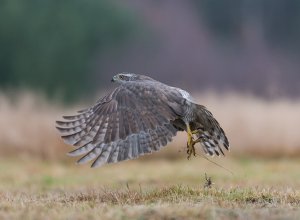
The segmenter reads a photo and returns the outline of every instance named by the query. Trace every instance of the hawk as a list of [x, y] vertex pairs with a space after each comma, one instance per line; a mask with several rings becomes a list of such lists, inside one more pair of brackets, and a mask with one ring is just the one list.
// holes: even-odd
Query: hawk
[[135, 158], [142, 155], [157, 151], [171, 141], [178, 131], [187, 131], [187, 148], [188, 160], [192, 155], [196, 156], [194, 145], [200, 143], [205, 153], [211, 156], [216, 155], [224, 155], [223, 149], [229, 150], [229, 142], [223, 130], [210, 111], [203, 106], [196, 103], [189, 93], [179, 88], [169, 86], [153, 79], [147, 76], [130, 73], [121, 73], [113, 76], [112, 81], [120, 84], [113, 91], [101, 99], [93, 106], [84, 110], [78, 111], [78, 114], [73, 116], [63, 116], [64, 121], [57, 121], [57, 128], [61, 134], [64, 141], [68, 144], [73, 145], [76, 149], [67, 154], [71, 156], [83, 156], [78, 161], [79, 164], [94, 160], [91, 166], [94, 167], [108, 163], [112, 163]]

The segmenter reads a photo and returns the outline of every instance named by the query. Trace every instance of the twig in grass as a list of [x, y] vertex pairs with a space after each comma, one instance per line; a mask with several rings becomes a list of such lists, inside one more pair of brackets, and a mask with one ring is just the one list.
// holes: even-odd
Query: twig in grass
[[204, 188], [211, 188], [211, 187], [214, 183], [212, 181], [210, 176], [209, 178], [205, 172], [205, 181], [206, 181], [204, 185]]

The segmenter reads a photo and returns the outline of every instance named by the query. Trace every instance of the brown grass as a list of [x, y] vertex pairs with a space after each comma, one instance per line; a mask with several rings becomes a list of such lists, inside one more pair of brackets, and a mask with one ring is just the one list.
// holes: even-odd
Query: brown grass
[[[300, 101], [296, 100], [280, 99], [269, 101], [257, 98], [252, 96], [232, 94], [219, 95], [212, 93], [207, 93], [197, 97], [200, 103], [208, 107], [217, 118], [228, 135], [231, 145], [231, 155], [251, 155], [272, 157], [285, 156], [298, 156], [300, 153], [300, 138], [298, 126], [300, 123]], [[55, 128], [55, 120], [60, 119], [62, 115], [73, 114], [76, 110], [86, 106], [80, 105], [66, 109], [59, 105], [47, 103], [43, 98], [33, 95], [29, 92], [23, 92], [12, 97], [4, 94], [0, 95], [0, 152], [1, 156], [12, 156], [19, 155], [55, 160], [53, 159], [66, 160], [65, 153], [72, 149], [63, 144]], [[186, 135], [180, 132], [173, 142], [160, 153], [144, 158], [180, 158], [185, 157]]]
[[[186, 160], [185, 146], [186, 134], [180, 133], [171, 144], [160, 152], [135, 160], [105, 166], [98, 169], [91, 169], [87, 166], [77, 166], [72, 163], [66, 163], [67, 157], [65, 153], [72, 148], [64, 145], [55, 129], [55, 121], [63, 115], [73, 113], [83, 105], [67, 109], [61, 106], [47, 103], [44, 99], [26, 92], [12, 97], [5, 95], [0, 96], [0, 219], [254, 219], [300, 219], [300, 179], [298, 158], [290, 158], [299, 155], [300, 137], [297, 130], [300, 119], [300, 101], [282, 100], [267, 101], [249, 96], [232, 94], [222, 95], [207, 93], [198, 97], [199, 102], [205, 105], [213, 112], [228, 134], [232, 148], [227, 157], [213, 159], [234, 173], [232, 174], [198, 156], [190, 160]], [[205, 188], [205, 172], [213, 180], [212, 188]], [[249, 154], [255, 155], [252, 159]]]
[[[201, 158], [178, 160], [174, 161], [158, 160], [145, 161], [141, 160], [130, 161], [107, 166], [97, 169], [91, 169], [86, 166], [78, 166], [56, 162], [46, 162], [42, 160], [27, 159], [23, 158], [18, 160], [4, 159], [0, 160], [0, 219], [204, 219], [251, 219], [255, 218], [266, 219], [299, 219], [300, 215], [300, 179], [297, 159], [276, 159], [259, 160], [252, 158], [237, 159], [229, 158], [218, 160], [221, 164], [233, 171], [233, 175]], [[205, 188], [205, 173], [212, 178], [213, 183], [212, 188]]]
[[58, 158], [56, 157], [63, 158], [64, 150], [63, 144], [55, 130], [55, 119], [59, 117], [60, 114], [63, 110], [57, 106], [54, 106], [46, 102], [43, 98], [35, 96], [28, 92], [24, 92], [12, 97], [0, 95], [0, 146], [1, 156], [9, 155], [13, 156], [18, 155], [51, 159]]

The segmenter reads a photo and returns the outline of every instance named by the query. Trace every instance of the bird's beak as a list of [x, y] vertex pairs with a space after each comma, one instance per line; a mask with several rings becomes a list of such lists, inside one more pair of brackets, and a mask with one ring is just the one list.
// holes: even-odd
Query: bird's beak
[[111, 80], [111, 82], [115, 82], [116, 80], [116, 76], [114, 76]]

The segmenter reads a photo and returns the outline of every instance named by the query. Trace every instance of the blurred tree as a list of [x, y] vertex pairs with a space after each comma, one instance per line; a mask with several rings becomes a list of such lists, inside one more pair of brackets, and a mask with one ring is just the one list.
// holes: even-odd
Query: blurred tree
[[274, 47], [280, 47], [281, 49], [285, 49], [299, 51], [300, 43], [300, 1], [296, 0], [199, 0], [193, 0], [198, 12], [202, 17], [208, 26], [218, 37], [229, 40], [236, 40], [239, 36], [242, 27], [248, 19], [253, 19], [262, 25], [267, 42], [271, 44]]
[[111, 46], [116, 43], [123, 41], [133, 28], [133, 21], [128, 14], [117, 7], [110, 0], [90, 0], [86, 1], [78, 0], [1, 0], [0, 6], [0, 86], [5, 87], [15, 86], [35, 88], [46, 92], [50, 96], [57, 95], [57, 91], [64, 96], [67, 100], [71, 100], [78, 94], [85, 94], [91, 90], [88, 83], [91, 64], [97, 54], [105, 52]]
[[206, 22], [208, 26], [212, 31], [216, 33], [217, 36], [222, 36], [222, 38], [230, 38], [236, 35], [240, 28], [242, 15], [241, 4], [242, 0], [205, 0], [197, 1], [199, 0], [194, 0], [194, 4], [196, 5], [200, 15], [204, 18], [204, 22]]
[[296, 0], [264, 0], [262, 2], [263, 18], [262, 18], [266, 31], [267, 38], [272, 45], [290, 50], [293, 50], [293, 52], [299, 52], [300, 46], [300, 1]]

